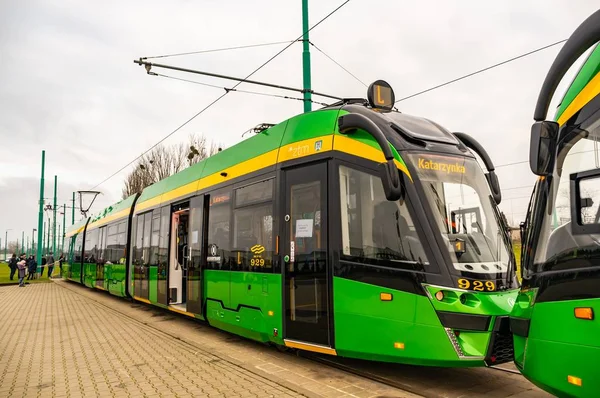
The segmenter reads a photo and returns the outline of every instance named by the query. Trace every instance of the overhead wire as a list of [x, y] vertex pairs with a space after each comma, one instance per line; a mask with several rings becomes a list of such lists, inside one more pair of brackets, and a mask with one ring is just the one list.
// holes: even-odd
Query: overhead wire
[[488, 70], [492, 69], [538, 52], [552, 47], [562, 43], [566, 42], [567, 38], [536, 49], [520, 55], [495, 64], [476, 71], [470, 73], [457, 78], [435, 86], [418, 92], [395, 101], [397, 103], [426, 93], [451, 84], [467, 78], [484, 72]]
[[335, 60], [318, 47], [312, 42], [310, 40], [309, 43], [312, 46], [326, 57], [333, 62], [351, 76], [356, 80], [362, 84], [363, 86], [368, 87], [366, 83], [365, 83], [361, 80], [355, 75]]
[[172, 57], [199, 54], [218, 52], [241, 49], [261, 47], [289, 43], [293, 43], [293, 41], [286, 40], [288, 41], [282, 41], [266, 43], [247, 45], [230, 47], [214, 49], [194, 51], [190, 52], [177, 53], [164, 55], [146, 57], [142, 57], [142, 59], [152, 59]]
[[236, 92], [250, 94], [279, 98], [284, 99], [303, 101], [307, 101], [324, 106], [328, 106], [329, 104], [322, 102], [312, 100], [305, 100], [304, 98], [294, 97], [282, 95], [260, 92], [246, 90], [242, 90], [234, 88], [230, 88], [196, 81], [177, 77], [152, 72], [156, 76], [200, 85], [224, 90], [227, 92]]
[[[111, 175], [91, 188], [93, 190], [115, 176], [150, 151], [188, 124], [198, 116], [218, 102], [230, 92], [228, 90], [199, 111], [174, 130], [168, 134], [148, 149]], [[307, 32], [303, 32], [297, 39], [291, 42], [285, 47], [274, 55], [244, 78], [244, 80], [248, 79], [257, 72], [290, 47], [296, 42], [304, 36], [304, 34], [311, 31], [322, 23], [334, 14], [349, 2], [351, 0], [345, 0], [345, 1], [307, 30]], [[232, 87], [236, 88], [244, 82], [240, 81]]]

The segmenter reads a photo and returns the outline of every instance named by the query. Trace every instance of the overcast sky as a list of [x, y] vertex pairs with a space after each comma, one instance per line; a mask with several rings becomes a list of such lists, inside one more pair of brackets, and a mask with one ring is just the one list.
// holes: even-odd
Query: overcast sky
[[[72, 190], [89, 189], [112, 174], [221, 95], [222, 90], [146, 75], [144, 70], [132, 62], [134, 58], [294, 39], [301, 33], [301, 1], [252, 0], [144, 1], [4, 0], [0, 4], [0, 238], [9, 227], [9, 241], [36, 227], [41, 149], [46, 149], [46, 198], [51, 198], [53, 175], [59, 175], [59, 205], [70, 199]], [[581, 22], [597, 9], [597, 1], [422, 1], [418, 2], [353, 0], [310, 33], [313, 43], [367, 84], [380, 78], [390, 82], [399, 98], [568, 37]], [[534, 179], [526, 162], [504, 167], [500, 165], [527, 161], [530, 129], [535, 101], [545, 75], [559, 49], [559, 45], [468, 79], [399, 103], [399, 111], [432, 119], [446, 128], [471, 134], [484, 145], [497, 165], [504, 198], [501, 208], [517, 223], [523, 219]], [[243, 132], [261, 122], [277, 123], [303, 111], [301, 102], [233, 92], [167, 140], [167, 144], [185, 140], [191, 132], [201, 133], [227, 147], [240, 141]], [[164, 63], [244, 77], [286, 45], [159, 59]], [[365, 87], [313, 48], [312, 53], [313, 90], [349, 97], [365, 97]], [[302, 87], [302, 44], [296, 43], [252, 78], [290, 86]], [[125, 170], [99, 187], [103, 192], [92, 209], [97, 211], [119, 199]], [[340, 4], [342, 0], [310, 0], [311, 26]], [[231, 87], [231, 82], [161, 71], [166, 74]], [[263, 88], [243, 85], [242, 89], [272, 92]]]

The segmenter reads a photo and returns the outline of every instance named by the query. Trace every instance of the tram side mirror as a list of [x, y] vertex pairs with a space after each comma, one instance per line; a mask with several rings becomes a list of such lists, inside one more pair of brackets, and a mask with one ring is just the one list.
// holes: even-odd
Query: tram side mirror
[[378, 166], [380, 175], [387, 200], [394, 201], [401, 199], [403, 196], [403, 188], [400, 177], [399, 171], [394, 162], [394, 156], [390, 148], [390, 145], [380, 128], [371, 120], [362, 114], [351, 113], [343, 115], [338, 118], [338, 126], [340, 134], [352, 135], [359, 129], [363, 130], [376, 140], [386, 160]]
[[541, 121], [533, 124], [531, 129], [530, 152], [530, 167], [533, 173], [539, 176], [546, 176], [551, 174], [554, 164], [554, 155], [556, 151], [557, 139], [559, 127], [558, 123], [551, 121]]
[[487, 180], [492, 193], [492, 197], [498, 206], [501, 202], [501, 198], [502, 200], [500, 185], [497, 176], [493, 170], [488, 173], [484, 174]]
[[400, 179], [399, 171], [393, 161], [393, 160], [384, 163], [380, 163], [378, 167], [383, 186], [383, 189], [387, 200], [392, 201], [400, 200], [403, 196], [403, 191]]

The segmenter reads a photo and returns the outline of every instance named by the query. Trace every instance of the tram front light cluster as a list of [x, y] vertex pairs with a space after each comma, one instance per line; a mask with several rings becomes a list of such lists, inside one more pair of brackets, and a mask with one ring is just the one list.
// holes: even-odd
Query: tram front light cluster
[[458, 300], [458, 296], [454, 291], [446, 290], [438, 290], [434, 295], [434, 296], [438, 301], [446, 303], [453, 303]]

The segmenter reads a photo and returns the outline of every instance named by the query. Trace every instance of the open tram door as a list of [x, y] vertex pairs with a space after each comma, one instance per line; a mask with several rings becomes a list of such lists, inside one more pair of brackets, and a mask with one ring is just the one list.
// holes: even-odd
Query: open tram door
[[190, 215], [189, 203], [172, 206], [171, 222], [169, 268], [169, 275], [168, 279], [169, 287], [169, 305], [180, 311], [187, 311], [187, 294], [186, 290], [187, 286], [188, 269], [188, 265], [190, 257], [189, 237]]
[[283, 171], [282, 193], [283, 197], [282, 238], [283, 271], [284, 279], [283, 294], [285, 311], [283, 336], [286, 346], [324, 353], [335, 353], [332, 348], [331, 327], [329, 305], [331, 292], [330, 273], [327, 254], [327, 162], [287, 169]]

